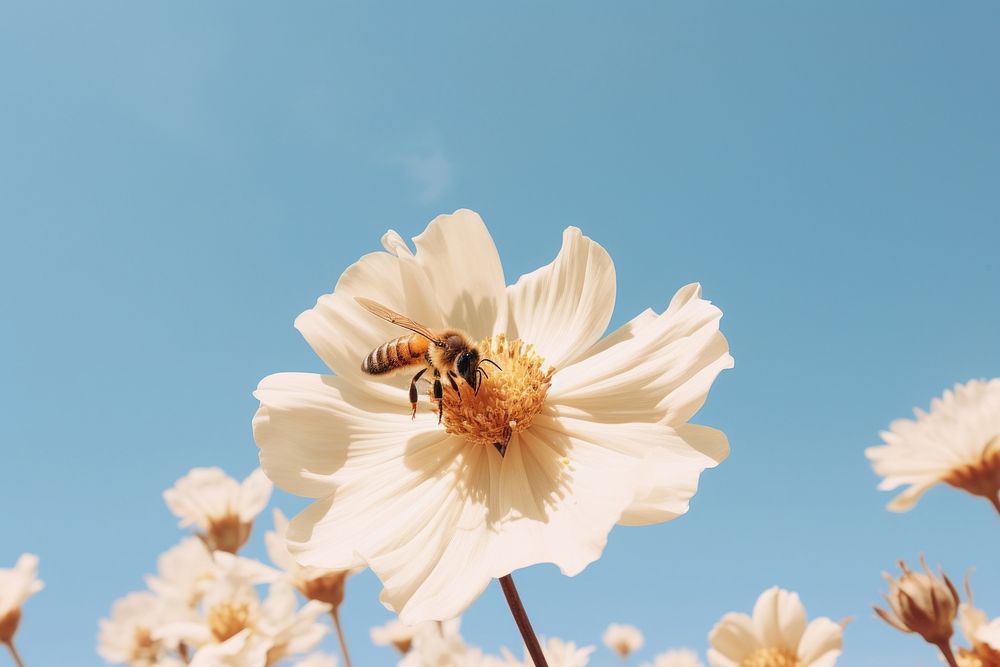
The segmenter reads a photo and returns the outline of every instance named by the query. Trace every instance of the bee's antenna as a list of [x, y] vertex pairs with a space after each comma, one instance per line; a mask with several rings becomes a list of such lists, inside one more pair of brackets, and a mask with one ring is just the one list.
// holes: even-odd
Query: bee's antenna
[[482, 379], [479, 379], [480, 374], [487, 377], [485, 371], [477, 367], [476, 372], [477, 370], [477, 381], [476, 386], [474, 390], [474, 395], [478, 396], [477, 395], [482, 383]]
[[497, 363], [490, 359], [484, 359], [480, 362], [480, 366], [485, 362], [489, 362], [499, 370], [502, 371], [502, 369]]

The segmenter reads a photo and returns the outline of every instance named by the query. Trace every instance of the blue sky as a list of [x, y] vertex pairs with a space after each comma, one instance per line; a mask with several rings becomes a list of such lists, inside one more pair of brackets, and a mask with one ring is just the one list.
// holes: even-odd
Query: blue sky
[[[653, 528], [614, 530], [604, 557], [573, 580], [544, 565], [518, 573], [523, 596], [539, 632], [589, 643], [612, 621], [636, 623], [647, 635], [646, 655], [679, 644], [704, 650], [708, 629], [727, 610], [749, 610], [759, 592], [775, 583], [799, 591], [811, 615], [854, 616], [841, 664], [856, 667], [939, 664], [931, 650], [875, 621], [869, 609], [884, 586], [878, 572], [922, 552], [957, 578], [972, 564], [979, 605], [1000, 616], [1000, 524], [987, 503], [947, 489], [933, 490], [910, 514], [892, 515], [863, 454], [881, 429], [958, 381], [1000, 375], [1000, 190], [999, 6], [990, 2], [695, 2], [444, 4], [17, 2], [0, 4], [0, 297], [4, 382], [0, 384], [0, 564], [9, 567], [23, 550], [38, 553], [47, 588], [27, 605], [19, 640], [27, 665], [100, 665], [94, 651], [97, 619], [153, 569], [156, 555], [181, 538], [160, 492], [194, 465], [219, 465], [242, 477], [257, 463], [249, 422], [256, 406], [250, 392], [262, 376], [282, 370], [323, 370], [291, 323], [390, 227], [412, 237], [436, 214], [465, 206], [481, 212], [497, 240], [509, 282], [554, 257], [563, 227], [576, 224], [610, 251], [619, 272], [615, 327], [647, 306], [662, 307], [678, 286], [697, 279], [721, 310], [737, 368], [723, 373], [698, 421], [725, 429], [733, 445], [730, 460], [706, 475], [688, 516]], [[378, 582], [368, 573], [351, 581], [343, 613], [358, 665], [389, 665], [389, 653], [370, 646], [366, 629], [390, 617], [377, 602]], [[519, 642], [498, 590], [490, 589], [464, 618], [465, 636], [489, 649]], [[302, 501], [277, 493], [274, 504], [293, 514]], [[591, 664], [609, 667], [614, 657], [602, 650]], [[260, 529], [249, 553], [263, 553]]]

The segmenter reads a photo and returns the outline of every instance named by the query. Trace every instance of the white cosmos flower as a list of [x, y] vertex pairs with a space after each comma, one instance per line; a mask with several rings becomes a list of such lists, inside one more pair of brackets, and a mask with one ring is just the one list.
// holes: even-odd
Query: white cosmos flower
[[605, 631], [602, 636], [603, 643], [610, 649], [618, 654], [621, 658], [626, 658], [632, 653], [642, 648], [644, 641], [642, 633], [635, 626], [623, 624], [619, 624], [611, 623]]
[[314, 653], [295, 663], [294, 667], [337, 667], [337, 661], [335, 657], [328, 654], [318, 653]]
[[288, 550], [287, 541], [288, 520], [280, 510], [273, 509], [274, 530], [266, 534], [265, 539], [268, 555], [272, 562], [283, 570], [289, 581], [307, 598], [324, 602], [337, 607], [343, 602], [345, 579], [356, 572], [324, 569], [300, 565]]
[[164, 667], [178, 663], [177, 657], [172, 653], [177, 647], [168, 642], [153, 638], [154, 632], [167, 624], [191, 619], [191, 609], [148, 592], [134, 592], [116, 601], [113, 605], [110, 619], [100, 619], [97, 654], [111, 664], [126, 664], [130, 667]]
[[[506, 287], [497, 249], [478, 214], [464, 210], [435, 219], [414, 241], [416, 253], [393, 231], [382, 237], [386, 251], [366, 255], [344, 272], [334, 290], [296, 320], [296, 327], [335, 374], [280, 373], [263, 379], [254, 395], [262, 402], [253, 424], [263, 470], [280, 488], [319, 500], [291, 521], [289, 547], [300, 564], [338, 570], [368, 565], [383, 582], [382, 601], [407, 623], [456, 617], [497, 577], [536, 563], [551, 562], [572, 576], [599, 557], [614, 524], [641, 525], [665, 521], [685, 513], [702, 471], [719, 463], [729, 454], [726, 436], [716, 429], [687, 423], [703, 403], [716, 374], [733, 364], [719, 326], [720, 310], [701, 298], [698, 284], [680, 289], [662, 314], [647, 310], [602, 340], [615, 300], [615, 269], [605, 250], [574, 227], [564, 231], [562, 248], [553, 262]], [[407, 389], [410, 376], [374, 377], [361, 373], [361, 361], [378, 345], [408, 332], [370, 314], [354, 298], [369, 298], [432, 328], [456, 327], [466, 331], [503, 370], [482, 366], [490, 375], [477, 394], [460, 384], [461, 400], [445, 381], [443, 425], [423, 396], [424, 411], [411, 421]]]
[[407, 654], [410, 650], [416, 635], [427, 628], [436, 629], [436, 623], [430, 622], [415, 626], [406, 625], [397, 619], [393, 619], [384, 625], [371, 628], [370, 635], [372, 642], [378, 646], [392, 646], [402, 654]]
[[660, 654], [655, 657], [652, 663], [643, 663], [642, 667], [704, 667], [698, 655], [695, 651], [688, 649], [673, 649]]
[[35, 554], [26, 553], [21, 555], [13, 568], [0, 568], [0, 643], [11, 643], [20, 621], [22, 607], [30, 596], [42, 590], [44, 583], [37, 578], [37, 574], [39, 559]]
[[197, 605], [206, 590], [222, 578], [233, 577], [246, 580], [252, 584], [270, 583], [278, 578], [279, 572], [257, 561], [223, 552], [211, 552], [200, 538], [190, 536], [158, 557], [158, 575], [146, 577], [147, 584], [151, 590], [166, 599], [175, 600], [187, 606]]
[[818, 618], [807, 624], [806, 612], [797, 594], [775, 587], [761, 594], [754, 607], [752, 617], [741, 613], [728, 613], [710, 630], [708, 660], [712, 667], [833, 667], [842, 649], [842, 627], [828, 618]]
[[884, 477], [878, 489], [891, 490], [903, 486], [908, 487], [888, 504], [888, 509], [895, 511], [910, 510], [925, 492], [937, 484], [944, 483], [987, 498], [1000, 511], [998, 492], [1000, 488], [1000, 377], [989, 381], [975, 380], [946, 391], [940, 399], [933, 399], [929, 413], [916, 409], [916, 420], [900, 419], [892, 422], [888, 431], [880, 433], [885, 445], [870, 447], [865, 451], [876, 473]]
[[969, 576], [967, 574], [965, 582], [966, 601], [959, 606], [958, 617], [959, 625], [965, 638], [970, 643], [970, 648], [959, 647], [956, 653], [956, 659], [960, 667], [993, 667], [1000, 664], [1000, 617], [991, 621], [985, 612], [975, 606], [970, 584]]
[[466, 667], [465, 663], [473, 663], [475, 650], [467, 646], [460, 634], [460, 619], [456, 618], [441, 623], [433, 622], [422, 623], [415, 627], [411, 648], [399, 663], [399, 667]]
[[[594, 646], [578, 647], [571, 641], [566, 641], [556, 638], [540, 638], [541, 648], [549, 667], [586, 667], [595, 648]], [[504, 653], [507, 658], [507, 664], [511, 667], [534, 667], [534, 664], [526, 648], [523, 661], [517, 661], [505, 648]]]
[[248, 540], [254, 519], [268, 503], [272, 489], [272, 483], [258, 468], [241, 483], [227, 476], [220, 468], [193, 468], [188, 474], [177, 481], [174, 486], [164, 492], [164, 498], [170, 510], [181, 519], [180, 527], [195, 526], [199, 531], [199, 536], [214, 550], [221, 550], [234, 553]]

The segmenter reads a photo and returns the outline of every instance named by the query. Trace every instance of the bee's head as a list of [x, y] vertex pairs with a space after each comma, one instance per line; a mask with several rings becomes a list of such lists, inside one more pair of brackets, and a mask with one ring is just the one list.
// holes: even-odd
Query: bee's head
[[470, 386], [474, 390], [478, 390], [478, 375], [477, 371], [479, 366], [480, 358], [479, 351], [474, 348], [462, 351], [456, 359], [456, 371]]

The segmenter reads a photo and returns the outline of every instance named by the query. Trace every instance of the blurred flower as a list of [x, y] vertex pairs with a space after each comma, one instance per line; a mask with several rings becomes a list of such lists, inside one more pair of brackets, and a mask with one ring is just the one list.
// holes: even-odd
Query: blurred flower
[[942, 482], [986, 498], [1000, 511], [1000, 378], [987, 381], [974, 380], [964, 385], [956, 385], [954, 391], [946, 390], [942, 398], [933, 400], [929, 414], [915, 409], [916, 420], [899, 419], [891, 423], [890, 430], [880, 434], [886, 445], [867, 448], [866, 453], [876, 473], [884, 477], [878, 488], [887, 491], [905, 485], [910, 485], [889, 503], [888, 508], [894, 511], [908, 511], [928, 489]]
[[842, 649], [842, 627], [828, 618], [817, 618], [807, 624], [806, 611], [796, 593], [774, 587], [761, 594], [754, 607], [752, 617], [742, 613], [727, 613], [711, 631], [709, 637], [708, 661], [712, 667], [833, 667]]
[[327, 628], [316, 620], [330, 609], [328, 605], [313, 601], [296, 611], [294, 594], [287, 583], [279, 582], [271, 585], [267, 599], [262, 604], [254, 587], [248, 580], [230, 576], [215, 581], [202, 598], [197, 619], [167, 624], [153, 633], [153, 638], [193, 647], [195, 651], [190, 664], [196, 667], [263, 667], [273, 665], [290, 655], [311, 650], [321, 639]]
[[271, 583], [280, 575], [277, 571], [257, 561], [220, 551], [213, 554], [202, 540], [191, 536], [158, 557], [158, 575], [146, 577], [147, 584], [152, 591], [165, 598], [192, 607], [197, 605], [205, 591], [221, 578], [230, 577], [247, 580], [251, 584]]
[[[701, 406], [716, 375], [733, 364], [719, 327], [720, 311], [702, 298], [698, 284], [681, 288], [662, 315], [648, 310], [602, 340], [615, 300], [615, 268], [604, 249], [572, 227], [564, 231], [562, 248], [555, 261], [507, 287], [494, 243], [478, 215], [466, 210], [435, 219], [415, 241], [415, 254], [395, 231], [382, 237], [387, 252], [367, 255], [345, 271], [334, 290], [296, 320], [296, 326], [336, 376], [284, 372], [263, 379], [254, 395], [262, 402], [253, 424], [263, 469], [285, 491], [320, 499], [291, 522], [288, 544], [299, 563], [338, 571], [368, 565], [383, 582], [382, 601], [407, 623], [456, 617], [496, 578], [535, 563], [552, 562], [571, 577], [599, 557], [614, 524], [642, 525], [670, 520], [686, 512], [701, 472], [726, 458], [729, 444], [721, 431], [687, 423]], [[459, 384], [460, 397], [445, 381], [442, 426], [435, 412], [411, 421], [406, 378], [372, 377], [358, 368], [372, 349], [407, 332], [362, 309], [354, 297], [371, 298], [431, 328], [460, 327], [478, 341], [483, 356], [497, 362], [477, 394]]]
[[[396, 618], [384, 625], [371, 628], [370, 635], [373, 643], [378, 646], [392, 646], [403, 655], [407, 654], [411, 649], [413, 641], [421, 626], [412, 626], [404, 624]], [[424, 625], [437, 625], [432, 622]]]
[[116, 601], [113, 606], [110, 619], [101, 619], [99, 624], [98, 653], [103, 659], [112, 664], [126, 664], [130, 667], [162, 667], [176, 662], [177, 658], [172, 652], [178, 649], [177, 644], [153, 638], [154, 631], [166, 624], [190, 619], [190, 610], [167, 601], [150, 592], [136, 592]]
[[643, 645], [643, 635], [635, 626], [618, 624], [613, 623], [608, 626], [602, 637], [603, 642], [608, 648], [617, 653], [624, 659], [634, 652], [640, 649]]
[[[588, 665], [591, 654], [595, 651], [595, 646], [589, 646], [578, 648], [574, 642], [566, 641], [556, 638], [550, 638], [541, 640], [542, 650], [549, 667], [584, 667]], [[535, 667], [526, 649], [523, 661], [515, 661], [508, 651], [504, 651], [510, 667]]]
[[925, 573], [910, 571], [902, 560], [898, 563], [902, 573], [898, 581], [887, 573], [882, 573], [890, 586], [890, 592], [884, 596], [890, 607], [891, 613], [877, 607], [875, 611], [884, 621], [902, 632], [919, 634], [928, 642], [937, 646], [947, 645], [953, 633], [953, 624], [958, 610], [959, 596], [949, 579], [943, 573], [940, 580], [933, 574], [921, 555], [920, 561]]
[[33, 554], [23, 554], [19, 558], [13, 569], [0, 568], [0, 643], [11, 645], [20, 622], [22, 606], [30, 596], [42, 590], [44, 583], [37, 578], [37, 573], [39, 558]]
[[265, 538], [268, 555], [272, 562], [283, 570], [293, 585], [307, 598], [327, 603], [336, 608], [342, 603], [344, 596], [344, 585], [347, 577], [355, 571], [336, 571], [300, 565], [288, 550], [286, 538], [289, 522], [280, 510], [274, 508], [273, 515], [275, 529], [267, 533]]
[[174, 486], [164, 492], [164, 498], [170, 510], [181, 519], [180, 527], [196, 526], [199, 531], [198, 535], [210, 549], [236, 553], [249, 537], [254, 519], [266, 506], [271, 494], [272, 484], [258, 468], [241, 483], [227, 476], [220, 468], [193, 468], [188, 474], [177, 481]]
[[295, 663], [295, 667], [337, 667], [337, 661], [334, 656], [327, 654], [316, 653], [310, 655], [303, 659]]
[[965, 581], [966, 602], [960, 604], [958, 613], [959, 625], [971, 648], [959, 648], [956, 659], [960, 667], [1000, 667], [1000, 618], [995, 619], [991, 622], [986, 613], [975, 607], [968, 574]]
[[704, 667], [696, 652], [688, 649], [674, 649], [665, 652], [656, 656], [652, 663], [643, 663], [642, 667]]
[[473, 667], [466, 664], [472, 662], [473, 658], [469, 656], [470, 651], [460, 634], [460, 619], [456, 618], [445, 622], [431, 622], [423, 623], [416, 627], [411, 648], [399, 663], [399, 667]]

